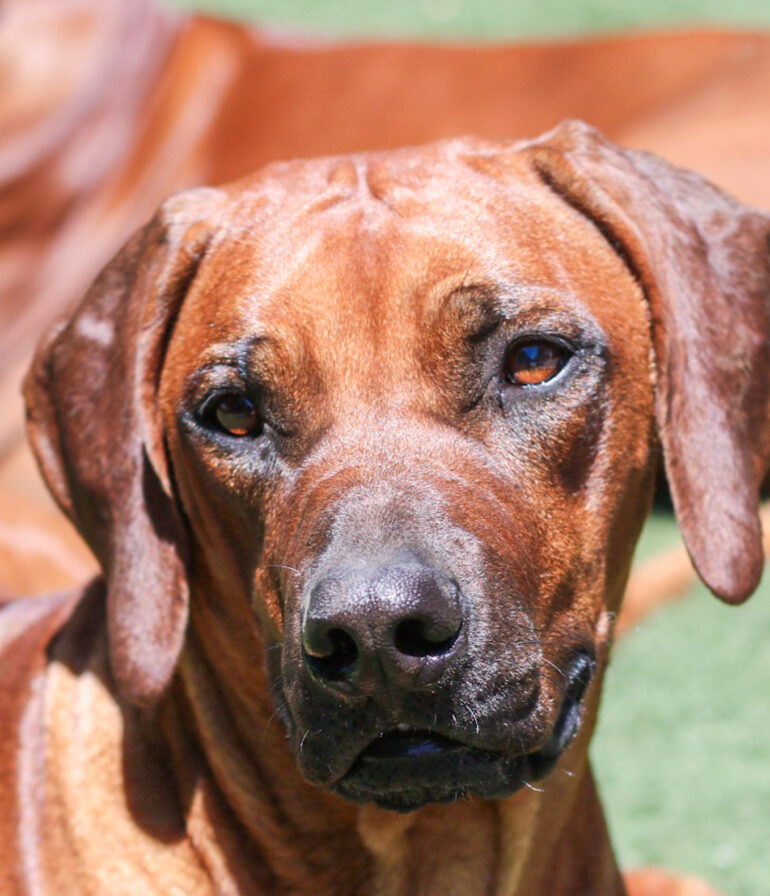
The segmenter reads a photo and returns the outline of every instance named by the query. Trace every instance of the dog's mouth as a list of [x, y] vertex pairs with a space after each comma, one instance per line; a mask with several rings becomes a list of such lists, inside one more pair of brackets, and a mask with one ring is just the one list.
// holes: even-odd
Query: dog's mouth
[[458, 741], [429, 730], [413, 729], [406, 725], [399, 725], [393, 729], [382, 734], [369, 744], [359, 756], [359, 760], [384, 760], [411, 759], [427, 756], [437, 756], [461, 749], [465, 749], [465, 745]]
[[432, 802], [445, 803], [469, 796], [499, 799], [541, 779], [551, 771], [580, 728], [582, 703], [596, 664], [590, 656], [581, 654], [571, 668], [558, 717], [545, 744], [530, 752], [509, 753], [505, 751], [487, 749], [438, 731], [401, 724], [380, 733], [359, 754], [349, 770], [333, 787], [339, 794], [357, 802], [373, 802], [383, 808], [406, 812]]

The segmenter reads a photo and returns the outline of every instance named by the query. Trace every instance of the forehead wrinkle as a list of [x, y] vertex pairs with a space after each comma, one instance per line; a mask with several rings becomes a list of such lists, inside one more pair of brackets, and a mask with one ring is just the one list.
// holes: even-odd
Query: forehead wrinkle
[[326, 249], [332, 259], [330, 285], [325, 307], [328, 332], [325, 344], [334, 347], [328, 359], [337, 371], [334, 381], [351, 394], [371, 395], [396, 388], [399, 377], [395, 369], [403, 366], [404, 351], [394, 350], [394, 346], [403, 343], [412, 325], [409, 320], [415, 315], [403, 293], [408, 274], [398, 265], [400, 238], [388, 221], [390, 213], [384, 209], [373, 215], [365, 208], [359, 208], [355, 215], [354, 238], [350, 239], [347, 233], [330, 233]]

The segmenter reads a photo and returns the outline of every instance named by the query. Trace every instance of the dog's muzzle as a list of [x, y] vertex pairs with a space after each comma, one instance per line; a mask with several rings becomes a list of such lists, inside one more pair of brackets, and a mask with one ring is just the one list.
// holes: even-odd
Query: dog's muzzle
[[[322, 770], [309, 776], [343, 796], [358, 802], [374, 802], [385, 808], [408, 811], [430, 802], [449, 802], [468, 795], [500, 799], [547, 774], [580, 727], [581, 702], [596, 666], [589, 652], [577, 651], [565, 670], [557, 705], [541, 700], [540, 663], [518, 667], [507, 657], [484, 656], [473, 642], [474, 620], [469, 604], [455, 580], [407, 551], [385, 562], [358, 563], [323, 572], [309, 589], [302, 618], [301, 637], [304, 724], [311, 733], [300, 749], [302, 763], [317, 750], [319, 768], [336, 764], [337, 772], [329, 779]], [[499, 693], [485, 682], [499, 680]], [[481, 697], [480, 682], [489, 690]]]

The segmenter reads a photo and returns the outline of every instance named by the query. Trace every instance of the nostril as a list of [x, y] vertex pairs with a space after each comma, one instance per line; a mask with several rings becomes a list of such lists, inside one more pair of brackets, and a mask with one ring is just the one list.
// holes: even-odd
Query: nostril
[[437, 627], [432, 621], [418, 618], [408, 618], [400, 622], [396, 627], [394, 634], [394, 641], [396, 649], [402, 654], [414, 657], [441, 656], [450, 650], [458, 638], [460, 631], [460, 627], [448, 633], [446, 625]]
[[321, 655], [317, 655], [306, 650], [305, 655], [306, 661], [309, 667], [318, 677], [331, 681], [340, 681], [348, 677], [358, 657], [358, 649], [354, 639], [345, 630], [338, 628], [334, 628], [325, 633], [325, 641], [330, 650]]

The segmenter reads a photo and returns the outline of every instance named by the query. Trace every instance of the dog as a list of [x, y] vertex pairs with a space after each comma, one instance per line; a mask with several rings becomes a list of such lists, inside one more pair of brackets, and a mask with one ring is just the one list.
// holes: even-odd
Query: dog
[[[463, 894], [620, 896], [627, 892], [612, 852], [587, 756], [615, 618], [662, 454], [680, 527], [702, 580], [723, 600], [738, 604], [755, 589], [763, 566], [757, 491], [768, 462], [770, 216], [739, 204], [698, 176], [643, 153], [622, 150], [585, 124], [571, 122], [527, 143], [458, 138], [417, 148], [272, 164], [245, 182], [174, 195], [105, 268], [77, 308], [54, 325], [41, 343], [25, 386], [30, 438], [48, 487], [98, 557], [104, 574], [79, 592], [12, 603], [2, 613], [1, 861], [4, 894]], [[698, 884], [641, 875], [628, 881], [631, 893], [703, 894]]]
[[770, 206], [770, 126], [765, 99], [770, 89], [770, 35], [716, 30], [634, 35], [495, 46], [322, 42], [271, 34], [249, 25], [173, 12], [149, 0], [5, 0], [0, 27], [0, 522], [0, 587], [18, 595], [77, 584], [82, 567], [94, 568], [91, 557], [49, 501], [24, 442], [20, 382], [42, 329], [85, 290], [100, 268], [168, 193], [203, 183], [216, 184], [241, 177], [275, 159], [395, 147], [466, 133], [492, 137], [525, 137], [569, 116], [588, 119], [618, 143], [656, 152], [674, 162], [698, 170], [741, 199]]

